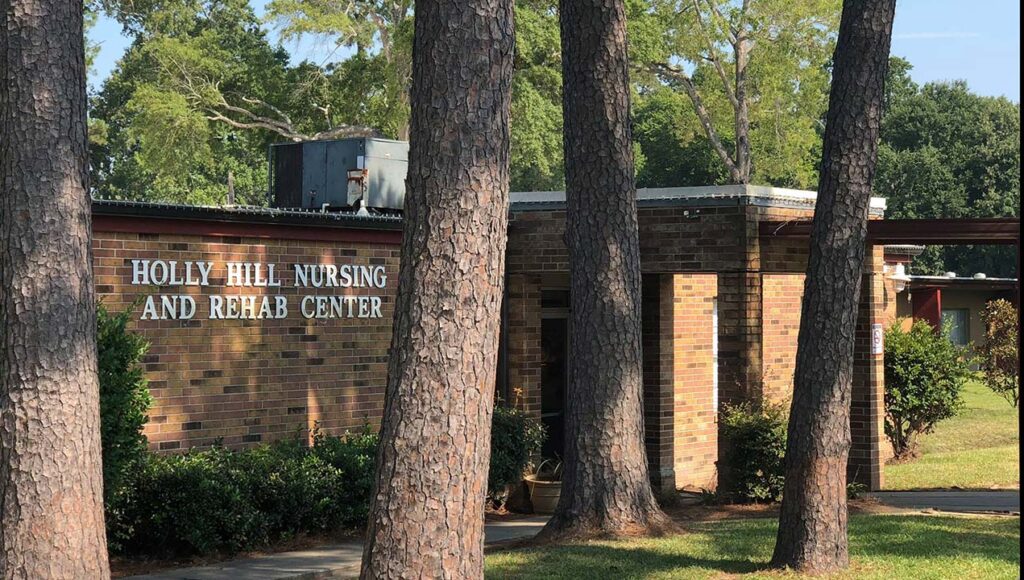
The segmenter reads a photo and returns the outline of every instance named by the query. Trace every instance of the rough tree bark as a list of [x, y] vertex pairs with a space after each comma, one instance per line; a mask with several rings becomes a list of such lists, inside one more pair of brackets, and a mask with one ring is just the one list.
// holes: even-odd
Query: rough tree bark
[[47, 0], [3, 0], [0, 40], [0, 310], [0, 578], [104, 578], [109, 576], [103, 514], [95, 313], [90, 244], [90, 203], [87, 187], [86, 101], [82, 3]]
[[509, 113], [513, 55], [513, 5], [511, 0], [417, 0], [414, 36], [410, 155], [400, 275], [376, 479], [363, 559], [362, 578], [480, 578], [483, 573], [483, 523], [506, 240], [509, 176]]
[[895, 4], [895, 0], [845, 0], [836, 50], [820, 177], [805, 284], [786, 457], [785, 486], [773, 564], [813, 572], [826, 572], [848, 566], [846, 472], [850, 443], [849, 419], [856, 321], [864, 260], [868, 212], [874, 173]]
[[630, 95], [624, 7], [622, 0], [562, 0], [560, 7], [563, 56], [563, 99], [567, 210], [566, 240], [569, 250], [571, 294], [569, 380], [566, 396], [566, 438], [562, 491], [556, 512], [540, 535], [546, 540], [655, 532], [668, 528], [669, 523], [653, 496], [643, 438], [639, 245], [630, 120]]

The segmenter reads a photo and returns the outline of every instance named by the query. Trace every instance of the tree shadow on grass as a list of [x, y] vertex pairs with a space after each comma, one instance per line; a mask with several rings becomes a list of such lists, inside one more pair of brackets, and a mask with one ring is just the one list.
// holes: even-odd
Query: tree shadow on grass
[[[770, 518], [697, 523], [689, 526], [686, 532], [678, 536], [637, 540], [606, 541], [495, 552], [488, 558], [488, 578], [614, 579], [658, 577], [689, 578], [719, 577], [723, 574], [744, 574], [766, 571], [774, 543], [777, 522]], [[887, 561], [896, 565], [895, 570], [941, 560], [967, 558], [1019, 566], [1019, 518], [982, 519], [938, 516], [866, 515], [850, 517], [851, 555], [854, 562]]]
[[764, 568], [766, 563], [734, 558], [704, 558], [633, 545], [618, 546], [611, 542], [598, 544], [580, 544], [550, 548], [542, 550], [534, 549], [503, 554], [497, 562], [488, 563], [487, 578], [581, 579], [586, 580], [644, 578], [654, 574], [684, 570], [692, 572], [695, 577], [711, 576], [723, 573], [739, 574], [755, 572]]
[[922, 559], [948, 557], [974, 557], [988, 560], [1003, 561], [1018, 566], [1020, 559], [1020, 519], [1013, 517], [979, 518], [972, 517], [936, 516], [879, 515], [851, 518], [851, 552], [854, 556], [875, 557], [896, 557], [912, 559]]
[[585, 580], [643, 578], [669, 573], [677, 574], [684, 573], [686, 578], [714, 577], [723, 574], [744, 574], [766, 569], [776, 524], [773, 519], [744, 520], [735, 530], [732, 522], [712, 523], [703, 525], [675, 536], [615, 541], [611, 540], [552, 546], [534, 547], [495, 553], [488, 560], [487, 577], [495, 578], [581, 579]]

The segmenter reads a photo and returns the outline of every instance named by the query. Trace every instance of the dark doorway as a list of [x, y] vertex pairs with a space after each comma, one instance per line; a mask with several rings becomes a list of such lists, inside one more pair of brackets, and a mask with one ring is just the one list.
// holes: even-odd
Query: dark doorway
[[547, 437], [541, 453], [544, 458], [562, 458], [564, 446], [564, 426], [565, 392], [568, 379], [568, 290], [544, 290], [542, 294], [541, 355], [541, 419], [546, 429]]

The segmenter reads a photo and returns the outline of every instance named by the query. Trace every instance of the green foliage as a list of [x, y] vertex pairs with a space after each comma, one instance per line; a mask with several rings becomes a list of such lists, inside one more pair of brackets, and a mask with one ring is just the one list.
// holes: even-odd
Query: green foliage
[[1018, 407], [1019, 397], [1019, 354], [1018, 350], [1019, 330], [1019, 314], [1017, 308], [1007, 300], [999, 299], [988, 303], [982, 313], [982, 318], [986, 328], [985, 342], [977, 347], [977, 352], [983, 373], [983, 381], [986, 386], [1004, 398], [1014, 407]]
[[868, 487], [860, 482], [852, 481], [847, 483], [846, 487], [848, 499], [860, 499], [863, 495], [869, 491]]
[[[135, 41], [90, 104], [92, 191], [97, 198], [205, 204], [224, 204], [230, 175], [238, 203], [265, 205], [267, 144], [277, 141], [333, 137], [337, 128], [368, 127], [384, 137], [408, 139], [412, 35], [412, 0], [394, 3], [360, 0], [351, 3], [270, 1], [267, 15], [287, 41], [310, 36], [353, 52], [343, 60], [289, 65], [285, 50], [271, 46], [259, 21], [245, 0], [103, 0], [101, 8], [121, 22]], [[513, 89], [511, 140], [511, 175], [513, 190], [546, 190], [563, 188], [561, 121], [561, 70], [557, 13], [551, 0], [520, 0], [515, 8], [518, 32]]]
[[[638, 122], [648, 126], [640, 128], [638, 139], [652, 172], [640, 176], [642, 186], [714, 184], [727, 180], [714, 178], [726, 170], [722, 161], [712, 152], [704, 129], [698, 124], [693, 101], [683, 84], [652, 73], [662, 64], [686, 71], [708, 112], [713, 127], [727, 149], [735, 148], [734, 105], [736, 52], [735, 37], [739, 30], [748, 40], [747, 87], [753, 169], [752, 182], [787, 187], [812, 188], [816, 183], [821, 141], [821, 123], [827, 107], [829, 64], [837, 31], [840, 3], [836, 0], [817, 0], [794, 3], [783, 0], [754, 0], [741, 4], [727, 0], [694, 3], [687, 0], [629, 0], [627, 4], [630, 50], [639, 91]], [[667, 88], [681, 98], [673, 107], [678, 111], [653, 128], [650, 117], [641, 121], [644, 99]], [[722, 74], [715, 68], [715, 61], [722, 65]], [[673, 148], [682, 155], [673, 158]]]
[[100, 304], [97, 309], [98, 368], [100, 393], [101, 432], [105, 501], [109, 504], [115, 502], [115, 496], [122, 488], [122, 482], [145, 461], [147, 450], [147, 439], [143, 433], [143, 428], [148, 418], [147, 413], [152, 401], [140, 362], [150, 346], [141, 336], [126, 330], [132, 311], [128, 310], [115, 314], [110, 313]]
[[637, 169], [637, 187], [676, 187], [712, 185], [729, 183], [729, 174], [721, 160], [716, 156], [693, 113], [692, 105], [685, 95], [665, 87], [651, 88], [642, 98], [635, 99], [633, 130], [636, 147], [644, 155], [645, 163]]
[[1018, 412], [997, 394], [986, 387], [977, 378], [967, 383], [961, 393], [965, 407], [954, 417], [937, 425], [932, 433], [920, 438], [917, 452], [919, 457], [912, 461], [890, 463], [885, 466], [885, 488], [889, 490], [962, 488], [969, 489], [1019, 488], [1020, 476], [1020, 445]]
[[787, 418], [784, 406], [768, 404], [760, 408], [748, 402], [735, 405], [725, 405], [721, 415], [721, 432], [723, 439], [724, 461], [729, 471], [728, 479], [733, 487], [734, 495], [740, 500], [758, 502], [772, 502], [781, 500], [784, 480], [784, 460], [787, 432]]
[[115, 505], [109, 505], [108, 533], [112, 548], [121, 553], [154, 556], [190, 555], [249, 550], [301, 533], [321, 532], [362, 525], [367, 517], [373, 477], [376, 436], [367, 432], [336, 437], [314, 433], [314, 446], [308, 447], [299, 441], [285, 441], [237, 452], [218, 447], [209, 450], [166, 456], [151, 454], [116, 497]]
[[515, 6], [516, 41], [511, 106], [510, 155], [511, 189], [515, 191], [538, 191], [563, 189], [564, 185], [562, 130], [560, 35], [555, 6], [550, 0], [519, 0]]
[[[244, 0], [173, 0], [166, 2], [104, 2], [105, 8], [123, 24], [135, 40], [90, 104], [91, 178], [94, 196], [105, 199], [121, 199], [217, 205], [227, 201], [229, 179], [234, 185], [237, 203], [260, 205], [265, 204], [267, 144], [281, 139], [280, 135], [259, 125], [256, 119], [241, 113], [231, 113], [226, 107], [242, 107], [254, 115], [279, 120], [278, 113], [266, 107], [268, 103], [281, 102], [299, 85], [291, 75], [287, 53], [270, 45], [250, 7]], [[300, 130], [310, 125], [308, 106], [304, 117], [296, 111], [280, 110]]]
[[962, 407], [961, 390], [972, 374], [970, 367], [971, 362], [966, 350], [953, 344], [949, 339], [947, 330], [936, 332], [926, 321], [920, 320], [914, 322], [909, 331], [903, 331], [901, 321], [897, 321], [886, 331], [884, 363], [885, 371], [885, 407], [886, 411], [885, 432], [892, 444], [895, 456], [900, 458], [914, 453], [919, 434], [931, 432], [937, 422], [955, 416]]
[[[128, 555], [177, 556], [251, 550], [298, 534], [324, 532], [361, 526], [366, 522], [374, 477], [374, 462], [378, 437], [367, 430], [335, 437], [314, 430], [312, 447], [298, 439], [286, 440], [241, 451], [231, 451], [221, 447], [175, 455], [143, 454], [112, 488], [107, 505], [107, 534], [112, 551]], [[539, 450], [545, 436], [542, 424], [518, 410], [498, 406], [494, 413], [491, 467], [488, 486], [496, 494], [505, 486], [521, 479], [531, 456]]]
[[[910, 63], [893, 57], [890, 66], [875, 189], [888, 200], [887, 218], [955, 218], [1019, 216], [1020, 192], [1020, 107], [1004, 98], [986, 97], [972, 93], [964, 82], [937, 82], [919, 86], [910, 79]], [[933, 274], [949, 271], [964, 273], [984, 272], [990, 275], [1013, 276], [1016, 261], [1013, 247], [936, 246], [929, 249], [912, 264], [918, 273]]]
[[540, 422], [519, 409], [499, 404], [494, 409], [492, 420], [491, 443], [491, 454], [488, 478], [488, 494], [500, 501], [509, 486], [521, 481], [532, 456], [539, 452], [546, 436], [544, 428]]

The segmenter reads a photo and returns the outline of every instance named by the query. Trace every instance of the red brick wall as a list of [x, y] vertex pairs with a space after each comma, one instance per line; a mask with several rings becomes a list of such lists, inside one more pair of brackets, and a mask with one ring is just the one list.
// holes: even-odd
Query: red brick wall
[[670, 323], [662, 326], [665, 338], [671, 340], [671, 359], [673, 394], [673, 437], [675, 484], [677, 488], [714, 489], [717, 483], [716, 464], [718, 457], [718, 428], [714, 397], [714, 369], [713, 346], [714, 337], [713, 314], [717, 291], [717, 274], [677, 274], [671, 276], [672, 287], [671, 302], [662, 306], [671, 308]]
[[776, 404], [786, 404], [791, 399], [801, 312], [802, 295], [805, 275], [801, 274], [763, 274], [763, 330], [762, 349], [763, 371], [763, 399]]
[[714, 352], [714, 309], [717, 292], [717, 275], [709, 273], [646, 275], [644, 281], [644, 368], [645, 436], [652, 477], [656, 485], [664, 490], [713, 488], [717, 486], [718, 431], [714, 397], [715, 383]]
[[[152, 343], [144, 364], [154, 401], [146, 431], [152, 448], [162, 451], [207, 446], [218, 440], [233, 448], [298, 435], [318, 424], [326, 431], [336, 433], [370, 424], [378, 425], [382, 407], [399, 259], [399, 245], [390, 243], [324, 242], [260, 238], [113, 232], [97, 230], [94, 235], [94, 261], [98, 296], [111, 311], [125, 308], [140, 296], [151, 294], [181, 294], [195, 297], [198, 309], [193, 320], [140, 320], [143, 305], [134, 306], [132, 327]], [[292, 268], [294, 263], [382, 265], [388, 278], [384, 288], [294, 288]], [[214, 262], [209, 286], [160, 287], [132, 285], [132, 259], [140, 259]], [[289, 313], [285, 319], [243, 320], [208, 320], [208, 295], [287, 295]], [[302, 295], [328, 295], [381, 296], [381, 318], [305, 319], [299, 310]], [[280, 288], [226, 287], [226, 262], [275, 263], [283, 284]], [[118, 218], [118, 229], [130, 229], [131, 218]]]
[[[774, 209], [736, 205], [723, 207], [640, 207], [638, 213], [642, 273], [649, 274], [702, 271], [718, 273], [719, 313], [719, 366], [721, 393], [723, 401], [735, 401], [760, 396], [760, 289], [758, 231], [754, 219], [787, 219], [800, 216], [810, 217], [810, 209]], [[564, 210], [516, 211], [510, 221], [506, 270], [511, 274], [526, 273], [544, 275], [568, 271], [568, 257], [563, 238], [565, 215]]]
[[507, 278], [507, 319], [505, 323], [507, 347], [508, 386], [510, 402], [539, 418], [541, 409], [541, 280], [540, 276], [527, 274], [510, 274]]

